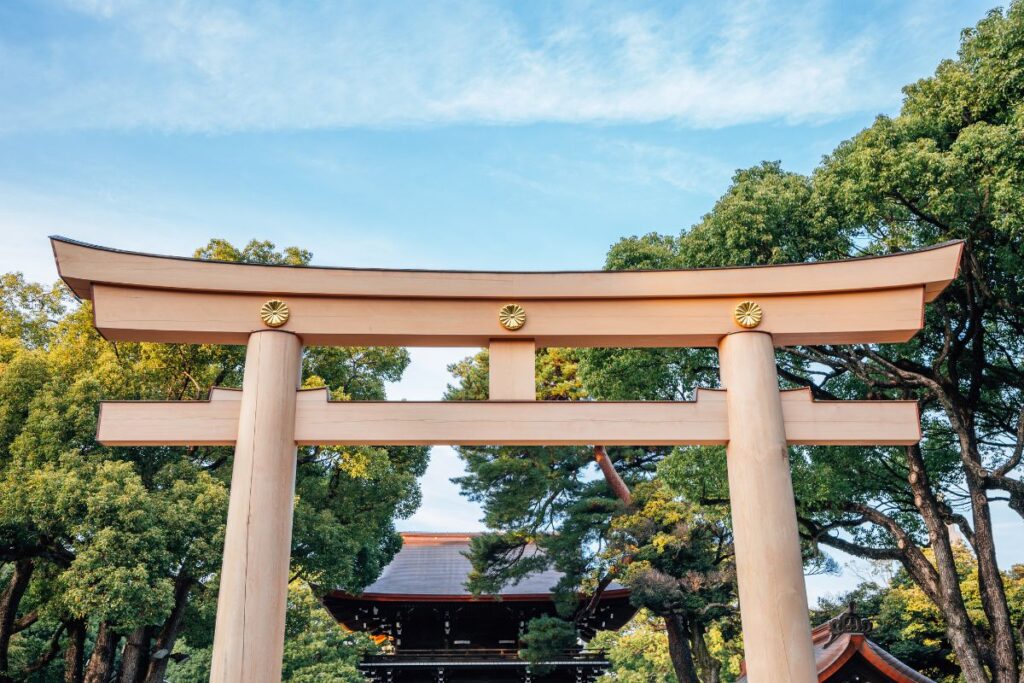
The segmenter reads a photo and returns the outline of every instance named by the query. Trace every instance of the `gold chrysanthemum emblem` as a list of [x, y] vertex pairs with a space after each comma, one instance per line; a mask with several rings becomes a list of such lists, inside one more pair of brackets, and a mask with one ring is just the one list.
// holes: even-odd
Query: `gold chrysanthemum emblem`
[[290, 310], [286, 303], [280, 300], [272, 299], [263, 304], [260, 310], [260, 317], [264, 324], [270, 327], [275, 328], [282, 326], [288, 321], [290, 314]]
[[498, 316], [500, 324], [507, 330], [514, 331], [523, 327], [526, 321], [526, 312], [524, 308], [517, 304], [507, 304], [499, 309]]
[[763, 314], [762, 308], [756, 303], [752, 301], [745, 301], [736, 306], [734, 313], [734, 318], [736, 323], [742, 327], [747, 328], [754, 328], [758, 326], [762, 320]]

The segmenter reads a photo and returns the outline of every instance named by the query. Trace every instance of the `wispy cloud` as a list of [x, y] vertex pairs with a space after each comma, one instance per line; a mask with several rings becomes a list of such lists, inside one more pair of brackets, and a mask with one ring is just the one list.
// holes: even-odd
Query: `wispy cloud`
[[266, 2], [236, 6], [186, 0], [164, 3], [79, 0], [59, 9], [55, 28], [31, 43], [7, 40], [0, 29], [0, 64], [8, 75], [0, 86], [0, 128], [143, 128], [208, 131], [421, 126], [467, 123], [591, 122], [600, 123], [671, 121], [691, 127], [718, 127], [765, 120], [808, 121], [891, 106], [899, 91], [872, 67], [880, 45], [870, 29], [836, 33], [836, 20], [809, 3], [780, 11], [777, 5], [757, 2], [700, 3], [674, 10], [627, 11], [603, 5], [526, 3], [503, 9], [484, 4], [394, 3], [291, 5]]
[[620, 175], [637, 183], [660, 182], [680, 191], [714, 195], [718, 194], [735, 170], [715, 157], [664, 144], [642, 143], [630, 140], [612, 139], [603, 141], [597, 146], [608, 156], [617, 161], [614, 165], [610, 163], [605, 168], [615, 168]]
[[[601, 184], [636, 187], [665, 185], [672, 190], [715, 197], [727, 183], [735, 169], [716, 157], [672, 145], [646, 143], [603, 133], [586, 136], [585, 152], [574, 155], [550, 152], [541, 158], [533, 158], [515, 168], [510, 168], [508, 164], [483, 166], [483, 172], [488, 176], [536, 195], [569, 198], [579, 202], [592, 198], [595, 184]], [[580, 184], [580, 178], [588, 178], [588, 183]]]

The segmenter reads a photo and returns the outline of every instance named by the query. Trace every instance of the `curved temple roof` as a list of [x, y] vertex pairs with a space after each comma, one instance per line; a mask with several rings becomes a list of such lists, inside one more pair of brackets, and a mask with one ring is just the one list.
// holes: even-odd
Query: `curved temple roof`
[[800, 294], [885, 289], [924, 285], [926, 301], [930, 301], [955, 277], [963, 242], [949, 242], [924, 249], [885, 256], [862, 257], [838, 261], [750, 267], [648, 271], [511, 272], [403, 270], [281, 266], [233, 263], [121, 251], [54, 236], [51, 240], [60, 275], [80, 298], [91, 299], [93, 284], [163, 289], [307, 296], [494, 299], [519, 298], [602, 299]]
[[[485, 601], [497, 598], [508, 600], [551, 600], [551, 593], [562, 576], [560, 572], [550, 569], [530, 574], [518, 583], [504, 587], [498, 595], [474, 596], [465, 586], [472, 567], [465, 554], [475, 533], [402, 533], [403, 547], [374, 583], [368, 586], [358, 597], [368, 601]], [[608, 596], [626, 595], [629, 591], [614, 581], [605, 591]], [[334, 592], [335, 598], [345, 594]]]
[[[881, 674], [894, 683], [936, 683], [933, 680], [913, 669], [871, 640], [864, 633], [850, 632], [836, 634], [832, 632], [832, 625], [837, 619], [832, 619], [812, 629], [812, 639], [819, 683], [826, 683], [839, 673], [855, 658], [859, 657], [874, 671]], [[737, 679], [737, 683], [747, 683], [747, 677], [744, 673]], [[842, 680], [860, 680], [847, 678], [843, 675]]]

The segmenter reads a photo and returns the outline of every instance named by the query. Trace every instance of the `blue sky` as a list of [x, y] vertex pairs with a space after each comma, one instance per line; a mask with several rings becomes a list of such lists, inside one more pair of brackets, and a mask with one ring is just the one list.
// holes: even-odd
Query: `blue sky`
[[[676, 3], [517, 2], [513, 3], [248, 3], [6, 0], [0, 8], [0, 267], [43, 281], [56, 277], [45, 236], [54, 233], [120, 248], [186, 255], [214, 235], [242, 243], [253, 236], [311, 249], [317, 264], [398, 267], [541, 269], [600, 267], [608, 246], [621, 236], [652, 231], [676, 233], [698, 221], [725, 189], [734, 170], [776, 158], [791, 170], [807, 172], [837, 144], [870, 123], [877, 114], [898, 111], [902, 86], [932, 72], [939, 60], [955, 56], [960, 30], [982, 18], [993, 0]], [[426, 505], [404, 528], [452, 529], [472, 527], [477, 512], [446, 481], [459, 467], [451, 452], [439, 448], [425, 483]], [[393, 398], [437, 398], [448, 380], [443, 367], [466, 350], [417, 350], [407, 379], [391, 389]], [[812, 594], [856, 580], [851, 571], [843, 578], [813, 579]]]

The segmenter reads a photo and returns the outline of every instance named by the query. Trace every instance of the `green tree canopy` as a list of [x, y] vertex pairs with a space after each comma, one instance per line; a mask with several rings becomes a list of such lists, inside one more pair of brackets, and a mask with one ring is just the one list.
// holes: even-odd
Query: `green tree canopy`
[[[912, 448], [793, 448], [790, 453], [806, 558], [828, 569], [827, 547], [865, 558], [898, 563], [939, 614], [964, 679], [1018, 683], [1021, 673], [1021, 621], [1008, 600], [1006, 578], [997, 560], [992, 505], [1002, 497], [1019, 516], [1024, 516], [1024, 408], [1024, 145], [1024, 3], [1014, 2], [964, 32], [958, 58], [942, 62], [933, 75], [907, 87], [899, 115], [878, 117], [871, 126], [839, 146], [808, 176], [791, 173], [772, 161], [736, 173], [727, 192], [698, 224], [678, 235], [645, 235], [623, 239], [608, 251], [607, 269], [737, 266], [843, 258], [925, 247], [951, 239], [965, 240], [961, 276], [928, 308], [923, 331], [907, 344], [781, 348], [778, 357], [780, 383], [787, 387], [809, 387], [818, 399], [917, 399], [922, 407], [924, 440]], [[691, 396], [695, 387], [717, 384], [717, 354], [706, 350], [594, 349], [577, 353], [579, 377], [588, 396], [599, 399], [676, 399]], [[572, 482], [549, 488], [551, 501], [584, 501], [600, 488], [580, 474], [585, 457], [534, 454], [534, 465], [468, 454], [467, 490], [487, 503], [492, 523], [530, 528], [525, 519], [546, 519], [537, 529], [565, 531], [575, 509], [567, 503], [546, 518], [525, 503], [527, 487]], [[615, 453], [614, 459], [628, 482], [659, 481], [686, 503], [721, 507], [728, 499], [722, 450], [689, 448]], [[947, 526], [957, 526], [978, 563], [969, 581], [981, 612], [969, 610]], [[600, 539], [609, 538], [611, 520], [623, 510], [605, 495], [588, 509]], [[502, 470], [529, 472], [529, 479], [502, 478]]]
[[[680, 681], [718, 681], [721, 664], [707, 649], [708, 629], [735, 620], [731, 534], [720, 510], [705, 511], [685, 501], [655, 476], [657, 463], [667, 455], [669, 449], [613, 448], [609, 454], [632, 493], [624, 501], [599, 474], [591, 448], [541, 448], [475, 447], [458, 449], [467, 466], [467, 475], [457, 480], [466, 496], [483, 504], [485, 523], [494, 531], [474, 539], [470, 550], [474, 568], [469, 586], [477, 592], [496, 593], [530, 573], [547, 568], [558, 569], [564, 576], [556, 587], [556, 603], [564, 623], [560, 627], [551, 619], [530, 621], [524, 654], [538, 660], [544, 658], [555, 639], [551, 633], [576, 633], [570, 622], [580, 621], [614, 579], [632, 588], [632, 602], [664, 619], [669, 636], [671, 659]], [[586, 400], [578, 373], [578, 352], [564, 349], [541, 349], [536, 358], [537, 395], [544, 400]], [[450, 367], [457, 381], [447, 394], [450, 399], [475, 400], [486, 399], [488, 355], [483, 352]], [[543, 552], [524, 552], [533, 543]]]
[[[173, 652], [180, 638], [200, 651], [211, 641], [232, 459], [231, 448], [105, 448], [94, 441], [98, 401], [105, 399], [203, 399], [214, 385], [240, 386], [244, 347], [106, 342], [94, 331], [89, 303], [77, 304], [62, 285], [44, 288], [11, 273], [0, 281], [0, 574], [5, 586], [0, 604], [0, 681], [17, 680], [40, 669], [72, 683], [83, 680], [160, 683], [170, 660], [150, 656], [157, 651]], [[394, 520], [412, 513], [420, 502], [417, 479], [427, 463], [425, 448], [307, 448], [299, 449], [292, 554], [292, 574], [312, 585], [356, 591], [373, 581], [402, 544]], [[335, 399], [381, 399], [386, 382], [398, 379], [410, 361], [404, 349], [352, 348], [308, 348], [303, 355], [305, 384], [330, 387]], [[223, 240], [214, 240], [195, 254], [201, 257], [305, 266], [312, 255], [296, 247], [277, 252], [272, 243], [254, 241], [240, 249]]]
[[[900, 115], [878, 118], [873, 125], [837, 148], [810, 177], [799, 178], [772, 163], [737, 173], [732, 186], [700, 224], [677, 238], [654, 236], [624, 240], [609, 253], [609, 267], [630, 267], [655, 255], [676, 266], [695, 267], [758, 264], [884, 253], [961, 238], [967, 244], [961, 275], [929, 309], [922, 334], [903, 345], [785, 349], [779, 356], [780, 380], [789, 386], [810, 386], [819, 398], [916, 398], [922, 403], [925, 437], [920, 446], [906, 449], [823, 448], [794, 450], [792, 459], [804, 533], [813, 547], [831, 546], [862, 557], [897, 561], [940, 613], [966, 680], [1017, 681], [1020, 673], [1019, 620], [1012, 615], [995, 551], [991, 499], [1006, 495], [1013, 509], [1024, 514], [1020, 468], [1024, 419], [1024, 372], [1022, 191], [1021, 123], [1024, 110], [1024, 6], [1015, 2], [1005, 13], [994, 11], [964, 36], [959, 58], [941, 63], [934, 76], [909, 85]], [[666, 466], [695, 498], [723, 499], [726, 486], [721, 465], [700, 463], [707, 453], [691, 449], [675, 453]], [[671, 355], [647, 353], [646, 377], [664, 376], [661, 392], [706, 381], [714, 359], [702, 351]], [[596, 394], [629, 394], [628, 375], [612, 359], [646, 354], [642, 352], [593, 352], [580, 360], [584, 384]], [[981, 627], [972, 626], [946, 527], [957, 524], [979, 561], [975, 585], [984, 617]]]

